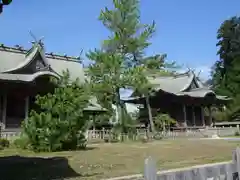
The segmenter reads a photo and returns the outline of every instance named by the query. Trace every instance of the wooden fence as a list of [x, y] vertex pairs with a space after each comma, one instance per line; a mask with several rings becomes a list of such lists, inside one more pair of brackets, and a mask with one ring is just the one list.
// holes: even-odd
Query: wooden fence
[[[163, 138], [167, 139], [186, 138], [199, 138], [210, 137], [215, 134], [215, 135], [222, 136], [230, 136], [234, 135], [238, 130], [239, 132], [239, 128], [235, 127], [220, 127], [216, 128], [212, 127], [211, 128], [199, 129], [188, 128], [186, 131], [174, 131], [162, 132], [158, 132], [158, 136], [160, 136]], [[112, 130], [101, 129], [103, 130], [89, 130], [86, 132], [86, 136], [87, 140], [91, 141], [92, 140], [102, 140], [111, 138], [116, 139], [131, 140], [139, 140], [145, 137], [151, 133], [148, 133], [147, 129], [138, 129], [136, 133], [135, 134], [131, 133], [124, 134], [120, 134], [116, 135]], [[14, 137], [15, 136], [19, 136], [21, 131], [19, 130], [21, 129], [10, 130], [6, 129], [1, 131], [0, 136], [3, 138], [10, 139]]]
[[[213, 135], [224, 136], [233, 136], [239, 129], [235, 127], [223, 127], [217, 128], [211, 127], [213, 128], [199, 129], [189, 129], [186, 131], [174, 131], [162, 132], [158, 132], [158, 136], [160, 136], [163, 138], [167, 139], [184, 138], [197, 138], [212, 137]], [[135, 134], [131, 133], [114, 135], [113, 131], [112, 130], [108, 130], [102, 129], [104, 130], [90, 130], [86, 132], [86, 136], [89, 141], [98, 139], [101, 140], [115, 138], [119, 139], [121, 138], [125, 140], [138, 140], [143, 138], [149, 135], [149, 133], [147, 129], [138, 129], [136, 133]]]
[[161, 171], [157, 172], [156, 164], [153, 158], [150, 157], [145, 160], [144, 175], [144, 179], [147, 180], [216, 180], [214, 179], [221, 180], [239, 180], [240, 166], [240, 148], [238, 148], [233, 152], [232, 161], [228, 162], [209, 164], [187, 168], [178, 169], [166, 171]]

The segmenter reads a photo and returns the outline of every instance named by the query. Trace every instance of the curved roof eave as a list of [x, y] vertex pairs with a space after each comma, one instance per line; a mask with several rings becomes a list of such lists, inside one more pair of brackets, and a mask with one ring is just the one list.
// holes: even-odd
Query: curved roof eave
[[181, 89], [181, 92], [186, 91], [190, 86], [195, 77], [195, 75], [191, 70], [190, 76], [188, 80], [189, 81], [185, 83], [187, 84]]
[[30, 49], [31, 53], [27, 55], [26, 54], [25, 60], [21, 63], [16, 66], [16, 67], [3, 71], [2, 73], [10, 73], [12, 72], [23, 68], [33, 61], [37, 54], [39, 52], [43, 59], [44, 61], [44, 57], [42, 55], [39, 45], [34, 45], [32, 48], [32, 52]]
[[193, 91], [185, 92], [181, 92], [176, 95], [181, 96], [187, 96], [195, 98], [204, 98], [209, 95], [213, 95], [216, 96], [216, 95], [213, 91], [200, 88], [198, 89]]
[[30, 74], [10, 74], [2, 73], [0, 74], [0, 78], [1, 80], [16, 81], [27, 82], [31, 82], [35, 80], [37, 78], [41, 76], [51, 76], [57, 78], [61, 78], [56, 73], [48, 71], [40, 71], [38, 72], [37, 72], [33, 74], [29, 75]]

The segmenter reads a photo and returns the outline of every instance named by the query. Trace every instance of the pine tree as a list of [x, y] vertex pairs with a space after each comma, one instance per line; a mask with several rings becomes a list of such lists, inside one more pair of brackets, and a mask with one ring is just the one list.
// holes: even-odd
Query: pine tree
[[40, 96], [39, 94], [36, 98], [36, 104], [40, 107], [41, 111], [40, 113], [36, 112], [32, 110], [29, 117], [23, 123], [23, 129], [29, 140], [30, 145], [34, 151], [53, 151], [75, 149], [85, 146], [85, 137], [83, 133], [85, 132], [89, 119], [88, 114], [84, 113], [84, 109], [89, 105], [90, 94], [88, 88], [88, 84], [84, 84], [80, 85], [79, 81], [70, 82], [69, 77], [69, 72], [65, 72], [60, 79], [52, 81], [57, 85], [53, 93], [49, 93], [46, 95]]
[[[134, 96], [144, 97], [145, 99], [145, 103], [147, 108], [150, 127], [151, 131], [155, 134], [155, 130], [154, 121], [152, 115], [152, 110], [150, 102], [150, 98], [155, 92], [154, 85], [149, 82], [149, 78], [153, 79], [157, 76], [168, 76], [174, 74], [173, 70], [179, 67], [174, 63], [168, 63], [165, 61], [167, 56], [168, 55], [164, 54], [162, 55], [156, 55], [144, 58], [140, 60], [140, 64], [141, 66], [134, 67], [129, 69], [129, 79], [130, 85], [132, 88], [134, 92]], [[171, 71], [166, 69], [168, 68], [172, 69]]]
[[87, 55], [88, 58], [94, 62], [89, 69], [89, 75], [93, 84], [95, 89], [101, 89], [101, 87], [106, 87], [107, 93], [105, 94], [106, 98], [111, 98], [113, 103], [116, 104], [119, 119], [122, 126], [122, 130], [124, 130], [125, 123], [122, 117], [124, 105], [122, 103], [120, 97], [120, 89], [125, 88], [130, 84], [131, 78], [128, 77], [129, 68], [134, 68], [138, 65], [140, 65], [142, 60], [144, 56], [144, 50], [150, 45], [149, 40], [152, 36], [155, 30], [155, 22], [150, 25], [141, 24], [140, 21], [139, 0], [113, 0], [114, 9], [110, 9], [106, 7], [100, 14], [99, 19], [103, 24], [110, 32], [111, 34], [109, 38], [103, 42], [102, 47], [93, 51], [90, 51]]

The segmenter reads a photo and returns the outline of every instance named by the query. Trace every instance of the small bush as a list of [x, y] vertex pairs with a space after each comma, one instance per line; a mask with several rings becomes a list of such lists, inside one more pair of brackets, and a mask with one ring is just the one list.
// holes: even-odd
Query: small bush
[[2, 148], [6, 148], [10, 146], [10, 144], [9, 140], [2, 138], [0, 138], [0, 145]]
[[110, 139], [107, 137], [105, 137], [104, 140], [105, 143], [108, 143]]
[[149, 140], [146, 136], [144, 137], [143, 137], [140, 139], [142, 143], [146, 143], [150, 141]]
[[240, 132], [238, 131], [237, 130], [234, 134], [234, 136], [240, 136]]
[[116, 143], [120, 141], [116, 138], [112, 138], [112, 139], [108, 137], [106, 137], [105, 139], [104, 137], [104, 142], [107, 143]]
[[163, 139], [163, 135], [160, 133], [156, 133], [153, 137], [154, 140], [162, 140]]
[[[90, 95], [89, 91], [89, 87], [87, 83], [82, 84], [77, 81], [70, 81], [70, 75], [68, 71], [64, 72], [60, 79], [54, 81], [56, 86], [54, 92], [40, 96], [41, 95], [36, 96], [36, 103], [40, 108], [38, 112], [32, 110], [30, 113], [28, 118], [23, 123], [22, 127], [24, 132], [27, 136], [31, 145], [31, 149], [36, 152], [49, 152], [67, 150], [71, 150], [82, 149], [86, 148], [86, 141], [84, 133], [88, 126], [89, 120], [89, 114], [84, 111], [85, 108], [89, 106]], [[19, 142], [23, 148], [26, 144], [23, 142]]]
[[120, 141], [117, 139], [112, 139], [111, 138], [110, 143], [116, 143]]
[[22, 136], [14, 140], [14, 146], [18, 148], [25, 149], [31, 149], [30, 143], [28, 137], [26, 136]]

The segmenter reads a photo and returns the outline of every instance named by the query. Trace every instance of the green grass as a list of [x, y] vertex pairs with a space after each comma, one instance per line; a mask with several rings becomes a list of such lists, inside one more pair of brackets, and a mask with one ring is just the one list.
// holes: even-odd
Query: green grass
[[6, 180], [28, 180], [32, 179], [39, 180], [57, 179], [82, 180], [86, 179], [91, 180], [97, 180], [105, 178], [135, 174], [143, 172], [143, 165], [145, 157], [152, 156], [157, 161], [158, 169], [161, 170], [210, 163], [231, 160], [232, 152], [239, 144], [238, 142], [228, 142], [224, 140], [207, 140], [189, 141], [185, 140], [177, 141], [167, 141], [163, 140], [149, 143], [123, 143], [92, 145], [85, 151], [58, 152], [54, 153], [40, 153], [36, 154], [32, 152], [12, 148], [6, 149], [0, 151], [0, 162], [1, 166], [0, 171], [1, 175], [1, 179]]

